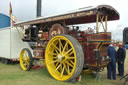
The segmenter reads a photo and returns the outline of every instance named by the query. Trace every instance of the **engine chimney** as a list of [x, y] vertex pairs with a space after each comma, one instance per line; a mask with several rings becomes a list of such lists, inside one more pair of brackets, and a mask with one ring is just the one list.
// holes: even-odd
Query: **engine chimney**
[[37, 15], [35, 16], [40, 17], [41, 17], [41, 0], [37, 0]]

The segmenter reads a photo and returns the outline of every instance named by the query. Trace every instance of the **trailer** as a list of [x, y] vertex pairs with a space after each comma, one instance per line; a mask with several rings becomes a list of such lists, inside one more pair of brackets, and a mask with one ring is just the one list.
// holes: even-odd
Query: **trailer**
[[27, 42], [23, 42], [22, 40], [22, 36], [20, 35], [22, 32], [22, 30], [14, 27], [13, 28], [9, 27], [5, 27], [7, 28], [1, 28], [0, 31], [0, 55], [1, 61], [5, 64], [9, 64], [10, 61], [19, 61], [19, 57], [20, 53], [21, 50], [26, 47], [30, 50], [32, 51], [32, 50], [29, 46]]
[[[31, 46], [31, 44], [29, 44], [33, 52], [32, 52], [26, 47], [25, 47], [21, 50], [20, 57], [20, 65], [23, 70], [27, 71], [31, 69], [34, 64], [34, 60], [39, 60], [44, 61], [48, 71], [53, 78], [60, 81], [70, 81], [78, 77], [83, 69], [91, 69], [97, 71], [98, 71], [103, 68], [106, 67], [110, 60], [107, 54], [107, 49], [109, 45], [111, 42], [111, 33], [107, 31], [107, 21], [118, 20], [119, 18], [119, 13], [112, 7], [108, 5], [98, 5], [100, 6], [93, 7], [89, 7], [77, 10], [77, 11], [70, 12], [65, 14], [48, 17], [42, 17], [37, 19], [24, 22], [20, 22], [15, 24], [15, 28], [21, 28], [25, 32], [22, 40], [29, 43], [36, 42], [35, 46]], [[95, 29], [89, 28], [89, 29], [85, 31], [81, 31], [78, 26], [75, 25], [80, 24], [85, 24], [87, 23], [96, 23], [96, 27]], [[101, 27], [104, 28], [102, 32], [99, 31]]]

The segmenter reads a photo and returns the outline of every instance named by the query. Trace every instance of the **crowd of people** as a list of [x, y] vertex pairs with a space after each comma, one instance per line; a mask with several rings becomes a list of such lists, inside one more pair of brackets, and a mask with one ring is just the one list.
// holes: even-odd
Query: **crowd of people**
[[[118, 50], [115, 49], [113, 45], [114, 44], [110, 44], [108, 48], [108, 55], [111, 60], [108, 65], [107, 68], [107, 78], [111, 80], [111, 79], [116, 80], [116, 75], [121, 77], [124, 76], [124, 66], [126, 54], [126, 51], [122, 43], [119, 43], [118, 46], [119, 47]], [[116, 68], [118, 68], [118, 74], [116, 74]]]

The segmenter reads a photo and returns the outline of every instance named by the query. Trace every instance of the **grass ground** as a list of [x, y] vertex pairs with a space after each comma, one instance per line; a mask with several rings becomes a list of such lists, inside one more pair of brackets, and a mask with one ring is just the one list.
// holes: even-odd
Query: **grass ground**
[[[30, 71], [22, 71], [20, 68], [19, 64], [13, 64], [7, 65], [0, 63], [0, 85], [122, 85], [122, 84], [124, 80], [118, 80], [121, 78], [117, 77], [117, 80], [108, 80], [107, 77], [106, 73], [107, 75], [106, 69], [102, 72], [101, 73], [101, 79], [99, 80], [95, 80], [95, 76], [93, 75], [87, 74], [84, 72], [82, 72], [82, 78], [80, 82], [73, 83], [65, 82], [61, 82], [54, 79], [50, 76], [46, 68], [39, 69], [35, 69]], [[125, 74], [128, 74], [128, 57], [127, 56], [125, 64]], [[128, 55], [128, 51], [127, 50], [127, 55]]]

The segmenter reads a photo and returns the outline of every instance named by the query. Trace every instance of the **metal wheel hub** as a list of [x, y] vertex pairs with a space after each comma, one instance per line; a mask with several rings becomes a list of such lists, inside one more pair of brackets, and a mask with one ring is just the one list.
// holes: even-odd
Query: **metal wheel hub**
[[60, 53], [57, 57], [57, 60], [60, 62], [64, 60], [66, 58], [61, 54]]

